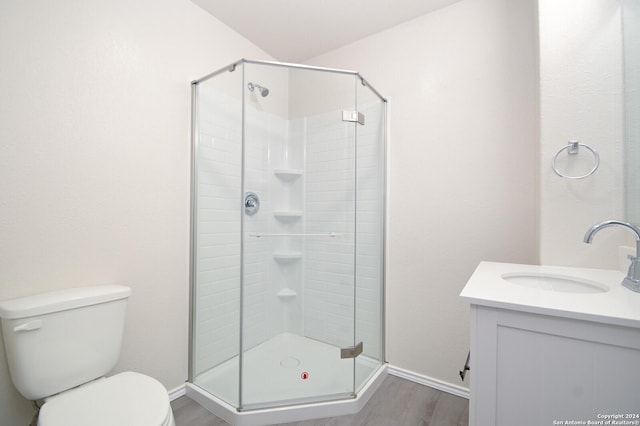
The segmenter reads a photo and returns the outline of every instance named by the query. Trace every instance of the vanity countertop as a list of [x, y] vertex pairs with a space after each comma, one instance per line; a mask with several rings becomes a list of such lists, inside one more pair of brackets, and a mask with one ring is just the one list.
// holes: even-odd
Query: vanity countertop
[[[625, 275], [620, 272], [613, 270], [517, 264], [490, 262], [481, 262], [460, 294], [461, 299], [470, 304], [542, 314], [630, 327], [640, 328], [640, 294], [623, 287], [621, 282]], [[574, 277], [603, 284], [610, 290], [600, 293], [569, 293], [526, 287], [514, 284], [502, 278], [503, 274], [515, 274], [513, 273], [549, 274]]]

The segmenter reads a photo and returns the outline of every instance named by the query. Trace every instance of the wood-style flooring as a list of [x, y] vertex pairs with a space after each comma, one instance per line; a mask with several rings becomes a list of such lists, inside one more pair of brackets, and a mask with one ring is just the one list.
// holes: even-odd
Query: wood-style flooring
[[[379, 388], [359, 413], [352, 415], [289, 423], [285, 425], [290, 426], [391, 426], [395, 425], [410, 426], [468, 426], [469, 408], [468, 400], [393, 376], [388, 375]], [[172, 402], [176, 426], [222, 426], [229, 424], [217, 417], [186, 397], [181, 397]]]

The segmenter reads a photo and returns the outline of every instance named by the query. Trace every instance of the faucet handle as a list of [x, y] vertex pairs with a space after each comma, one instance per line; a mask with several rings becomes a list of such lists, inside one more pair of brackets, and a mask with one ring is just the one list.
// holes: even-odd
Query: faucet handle
[[628, 260], [633, 261], [631, 262], [635, 262], [639, 259], [638, 258], [630, 254], [627, 255]]

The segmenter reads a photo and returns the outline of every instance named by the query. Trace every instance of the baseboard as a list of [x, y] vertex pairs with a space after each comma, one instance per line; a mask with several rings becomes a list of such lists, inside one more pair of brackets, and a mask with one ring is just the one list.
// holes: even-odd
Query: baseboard
[[185, 395], [186, 394], [185, 385], [186, 384], [182, 384], [182, 385], [168, 391], [168, 393], [170, 401], [173, 401]]
[[407, 370], [392, 365], [388, 365], [387, 372], [392, 375], [429, 387], [445, 392], [468, 399], [470, 394], [469, 389], [461, 386], [454, 385], [450, 383], [426, 376]]

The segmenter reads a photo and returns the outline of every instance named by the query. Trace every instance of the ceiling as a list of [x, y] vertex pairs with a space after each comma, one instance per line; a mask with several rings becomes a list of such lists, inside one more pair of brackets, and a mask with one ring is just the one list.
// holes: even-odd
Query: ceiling
[[284, 62], [301, 62], [368, 36], [459, 1], [460, 0], [191, 0], [195, 3], [278, 60]]

